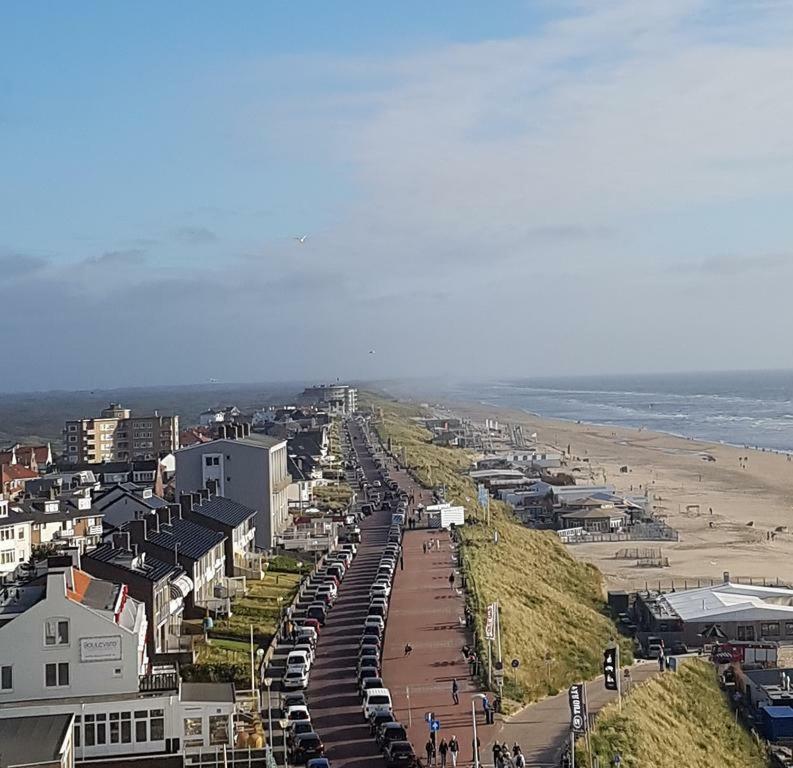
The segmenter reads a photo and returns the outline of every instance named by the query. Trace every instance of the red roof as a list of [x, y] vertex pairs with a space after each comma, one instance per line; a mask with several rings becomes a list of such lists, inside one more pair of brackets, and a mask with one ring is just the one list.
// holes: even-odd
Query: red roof
[[38, 478], [38, 473], [20, 464], [0, 465], [0, 475], [3, 484], [17, 480], [26, 480]]

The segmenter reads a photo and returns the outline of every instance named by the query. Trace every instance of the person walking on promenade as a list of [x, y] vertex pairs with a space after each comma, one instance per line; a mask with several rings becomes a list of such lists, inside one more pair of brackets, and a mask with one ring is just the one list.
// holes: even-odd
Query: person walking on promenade
[[428, 740], [425, 746], [425, 750], [427, 757], [427, 767], [435, 764], [436, 751], [435, 746], [431, 739]]
[[516, 748], [516, 752], [513, 758], [513, 763], [515, 768], [526, 768], [526, 761], [524, 756], [522, 753], [521, 749], [518, 745]]
[[446, 738], [442, 738], [440, 743], [438, 747], [438, 753], [440, 757], [440, 768], [446, 768], [446, 762], [448, 749], [448, 745], [445, 739]]
[[406, 643], [404, 649], [404, 656], [409, 656], [412, 652], [412, 647], [410, 643]]
[[454, 571], [451, 571], [449, 576], [448, 578], [450, 589], [450, 590], [454, 590], [455, 580], [455, 576]]
[[404, 570], [404, 558], [403, 554], [400, 554], [400, 570]]
[[422, 543], [423, 552], [426, 556], [428, 550], [427, 546], [427, 542], [426, 541]]
[[496, 741], [493, 745], [492, 749], [493, 759], [494, 768], [504, 768], [503, 758], [502, 753], [501, 745]]
[[483, 724], [487, 725], [490, 724], [490, 714], [491, 707], [490, 702], [486, 694], [484, 694], [482, 700], [482, 707], [484, 715], [485, 723]]
[[455, 735], [453, 735], [450, 740], [448, 744], [448, 748], [451, 761], [452, 768], [456, 768], [459, 749], [459, 745]]
[[453, 702], [455, 705], [459, 705], [459, 685], [456, 679], [457, 678], [453, 678], [451, 687]]

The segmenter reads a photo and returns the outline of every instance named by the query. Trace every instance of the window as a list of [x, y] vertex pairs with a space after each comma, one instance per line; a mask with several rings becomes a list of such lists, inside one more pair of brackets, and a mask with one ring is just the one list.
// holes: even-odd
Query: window
[[13, 528], [4, 528], [0, 530], [0, 541], [7, 541], [13, 539]]
[[8, 551], [0, 552], [0, 564], [12, 564], [14, 561], [14, 553], [13, 549]]
[[23, 528], [19, 528], [17, 534], [19, 540], [23, 540], [25, 537], [25, 529]]
[[153, 741], [159, 741], [165, 739], [164, 730], [164, 710], [160, 709], [150, 711], [150, 739]]
[[205, 459], [205, 465], [208, 466], [212, 466], [212, 457], [210, 456], [206, 456]]
[[51, 646], [56, 645], [69, 645], [69, 622], [65, 619], [48, 619], [45, 623], [45, 645]]
[[142, 711], [135, 711], [134, 715], [135, 717], [135, 740], [137, 743], [146, 742], [148, 739], [148, 711], [144, 710]]
[[81, 715], [76, 715], [75, 718], [73, 734], [74, 746], [78, 748], [81, 747], [81, 738], [82, 734]]
[[229, 744], [228, 719], [227, 715], [209, 715], [209, 739], [210, 745], [216, 745]]
[[785, 622], [785, 635], [789, 635], [787, 636], [793, 635], [793, 622]]
[[9, 691], [13, 689], [13, 679], [12, 666], [0, 666], [0, 691]]
[[55, 687], [67, 687], [69, 684], [69, 663], [49, 663], [45, 665], [45, 686], [50, 688]]
[[131, 731], [132, 717], [132, 712], [121, 712], [121, 742], [126, 744], [131, 743], [132, 739]]
[[761, 623], [761, 637], [778, 637], [780, 634], [780, 627], [779, 622]]

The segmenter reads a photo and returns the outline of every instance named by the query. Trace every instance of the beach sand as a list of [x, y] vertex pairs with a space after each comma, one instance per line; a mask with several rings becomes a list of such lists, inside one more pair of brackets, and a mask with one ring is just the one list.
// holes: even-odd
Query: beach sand
[[[793, 585], [793, 463], [785, 455], [698, 441], [635, 429], [617, 428], [537, 418], [523, 412], [471, 404], [449, 403], [450, 410], [477, 423], [488, 417], [498, 419], [500, 423], [522, 424], [526, 435], [537, 432], [537, 444], [568, 449], [580, 460], [570, 462], [563, 472], [578, 466], [579, 483], [612, 484], [621, 493], [640, 495], [648, 485], [656, 514], [680, 532], [680, 542], [615, 542], [569, 546], [572, 555], [594, 564], [603, 572], [608, 589], [657, 588], [659, 579], [666, 588], [673, 580], [677, 588], [696, 586], [697, 579], [721, 581], [726, 570], [734, 580], [777, 580]], [[662, 568], [639, 567], [635, 560], [616, 559], [617, 550], [627, 547], [660, 548], [670, 565]], [[789, 526], [791, 532], [777, 532], [772, 542], [766, 536], [780, 526]], [[630, 469], [626, 475], [619, 470], [625, 464]], [[704, 460], [707, 454], [717, 460]]]

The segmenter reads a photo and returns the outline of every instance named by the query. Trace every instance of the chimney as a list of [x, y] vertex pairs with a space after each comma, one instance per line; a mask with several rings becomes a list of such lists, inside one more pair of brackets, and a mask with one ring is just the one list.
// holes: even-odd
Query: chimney
[[147, 535], [159, 532], [159, 519], [156, 513], [150, 513], [144, 516], [144, 520], [146, 527]]
[[130, 535], [129, 531], [120, 531], [113, 534], [113, 544], [114, 548], [127, 551], [130, 551]]
[[250, 436], [251, 428], [251, 424], [248, 422], [243, 422], [242, 425], [243, 433], [243, 437], [248, 437]]
[[160, 525], [171, 525], [171, 512], [170, 507], [166, 506], [157, 509], [156, 513], [159, 520]]
[[141, 519], [136, 519], [128, 522], [125, 526], [125, 530], [129, 533], [131, 541], [136, 545], [141, 544], [147, 540], [147, 529], [145, 520]]
[[192, 507], [200, 506], [202, 501], [201, 494], [195, 491], [191, 493], [192, 501]]
[[48, 496], [50, 500], [54, 500], [57, 498], [57, 494], [56, 489], [54, 485], [50, 485], [48, 492]]
[[207, 488], [201, 488], [198, 492], [201, 499], [203, 501], [207, 500], [209, 497], [209, 492]]
[[[135, 559], [138, 555], [138, 544], [134, 543], [130, 545], [130, 551]], [[129, 535], [128, 532], [127, 535]]]
[[192, 494], [188, 493], [182, 493], [179, 498], [179, 502], [180, 508], [183, 513], [188, 513], [192, 510], [193, 502]]
[[182, 518], [182, 508], [180, 504], [176, 503], [168, 504], [171, 514], [171, 521]]
[[724, 584], [728, 584], [730, 581], [730, 575], [729, 571], [724, 571], [723, 574], [723, 580]]
[[227, 428], [225, 424], [220, 424], [217, 429], [218, 439], [225, 439], [228, 435]]

